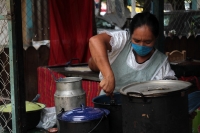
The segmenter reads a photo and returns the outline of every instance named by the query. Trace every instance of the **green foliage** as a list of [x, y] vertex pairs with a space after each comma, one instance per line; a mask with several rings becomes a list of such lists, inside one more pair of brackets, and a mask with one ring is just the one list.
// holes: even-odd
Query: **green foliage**
[[137, 1], [140, 5], [144, 5], [145, 1], [146, 0], [136, 0], [136, 3]]
[[184, 0], [184, 2], [191, 3], [193, 1], [191, 0]]
[[189, 22], [191, 23], [187, 23], [189, 24], [190, 32], [191, 35], [195, 35], [195, 33], [196, 27], [194, 22]]

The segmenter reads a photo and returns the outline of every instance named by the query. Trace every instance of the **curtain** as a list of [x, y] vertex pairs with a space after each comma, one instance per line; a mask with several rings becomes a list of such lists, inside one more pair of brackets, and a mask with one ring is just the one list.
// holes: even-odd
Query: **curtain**
[[77, 58], [79, 59], [81, 63], [83, 63], [87, 62], [90, 56], [90, 54], [88, 44], [89, 39], [93, 34], [93, 7], [94, 5], [93, 0], [49, 0], [50, 18], [50, 50], [49, 65], [59, 65], [64, 64], [69, 61], [73, 58]]

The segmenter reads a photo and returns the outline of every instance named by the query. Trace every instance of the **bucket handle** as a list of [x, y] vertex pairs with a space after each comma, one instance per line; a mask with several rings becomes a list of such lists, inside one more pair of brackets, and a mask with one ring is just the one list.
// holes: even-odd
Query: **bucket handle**
[[129, 102], [141, 103], [138, 101], [133, 101], [133, 96], [130, 95], [135, 95], [142, 98], [143, 102], [146, 103], [151, 103], [151, 99], [147, 99], [141, 92], [127, 92], [127, 95], [129, 99]]
[[100, 110], [104, 111], [104, 114], [99, 121], [92, 129], [93, 130], [91, 130], [87, 133], [90, 133], [100, 124], [104, 117], [107, 117], [108, 113], [103, 109]]
[[92, 128], [93, 129], [88, 132], [89, 133], [90, 133], [100, 124], [104, 117], [105, 116], [102, 116], [98, 123]]

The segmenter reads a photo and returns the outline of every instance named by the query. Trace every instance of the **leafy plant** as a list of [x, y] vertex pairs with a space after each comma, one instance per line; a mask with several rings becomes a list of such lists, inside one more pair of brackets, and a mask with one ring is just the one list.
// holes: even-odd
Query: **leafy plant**
[[190, 32], [188, 33], [191, 35], [195, 35], [196, 26], [194, 22], [192, 21], [189, 23], [188, 21], [190, 31], [189, 29]]
[[191, 3], [193, 1], [191, 0], [184, 0], [185, 3]]

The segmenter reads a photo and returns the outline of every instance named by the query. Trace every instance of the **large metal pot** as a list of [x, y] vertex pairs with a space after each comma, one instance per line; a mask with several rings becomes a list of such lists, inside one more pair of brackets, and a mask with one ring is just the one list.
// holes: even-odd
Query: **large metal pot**
[[[118, 93], [114, 93], [113, 97], [108, 96], [104, 95], [96, 96], [98, 97], [93, 98], [94, 107], [99, 108], [104, 108], [109, 110], [110, 111], [110, 115], [109, 113], [108, 117], [110, 129], [110, 133], [123, 133], [122, 124], [122, 114], [121, 99], [120, 95], [122, 94]], [[114, 99], [114, 103], [113, 101]]]
[[60, 127], [59, 129], [59, 133], [110, 133], [109, 130], [109, 125], [107, 117], [109, 113], [109, 111], [105, 109], [95, 108], [90, 107], [86, 107], [82, 105], [80, 108], [78, 108], [65, 112], [63, 112], [57, 115], [57, 118], [59, 122]]
[[55, 105], [56, 110], [56, 114], [58, 114], [62, 111], [60, 110], [68, 111], [78, 107], [82, 104], [85, 104], [86, 98], [86, 94], [84, 90], [82, 88], [82, 78], [80, 77], [65, 77], [67, 78], [63, 78], [56, 80], [56, 91], [54, 95]]
[[123, 133], [163, 133], [189, 133], [189, 126], [188, 103], [188, 98], [187, 91], [191, 84], [192, 83], [176, 80], [158, 80], [156, 81], [151, 81], [138, 83], [134, 84], [130, 84], [120, 89], [122, 105], [122, 109], [123, 115], [122, 113], [123, 125]]

